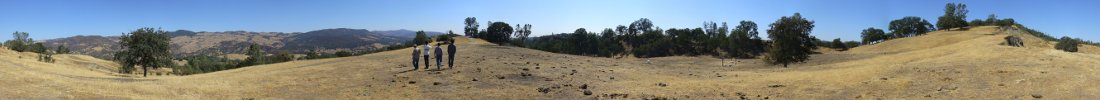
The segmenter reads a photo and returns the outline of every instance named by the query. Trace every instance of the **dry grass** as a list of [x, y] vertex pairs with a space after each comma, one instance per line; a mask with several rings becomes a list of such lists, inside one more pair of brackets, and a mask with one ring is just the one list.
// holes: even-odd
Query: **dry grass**
[[[1040, 96], [1045, 99], [1084, 99], [1100, 97], [1100, 85], [1094, 83], [1100, 80], [1100, 55], [1096, 55], [1097, 47], [1083, 46], [1082, 53], [1069, 53], [1052, 49], [1053, 42], [1040, 42], [1036, 37], [1024, 36], [1026, 47], [1014, 47], [999, 45], [1008, 34], [990, 34], [996, 31], [993, 27], [981, 27], [966, 31], [936, 31], [923, 36], [891, 40], [879, 44], [857, 47], [845, 52], [829, 52], [812, 56], [810, 61], [786, 68], [765, 64], [758, 59], [719, 59], [707, 57], [628, 58], [620, 59], [564, 55], [516, 47], [498, 46], [474, 39], [457, 38], [459, 55], [455, 69], [410, 71], [410, 49], [404, 49], [351, 57], [296, 61], [186, 76], [131, 77], [113, 74], [76, 62], [81, 61], [110, 66], [118, 65], [84, 56], [59, 57], [59, 63], [41, 63], [33, 60], [33, 54], [0, 50], [0, 76], [1, 96], [5, 98], [56, 99], [234, 99], [248, 98], [271, 99], [550, 99], [676, 98], [681, 99], [840, 99], [1030, 99]], [[584, 90], [592, 91], [593, 95], [583, 95]]]

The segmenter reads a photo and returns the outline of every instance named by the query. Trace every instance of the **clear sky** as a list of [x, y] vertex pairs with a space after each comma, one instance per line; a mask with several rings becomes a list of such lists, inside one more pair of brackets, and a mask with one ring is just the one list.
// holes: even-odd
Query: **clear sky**
[[983, 19], [990, 14], [995, 14], [1000, 18], [1013, 18], [1018, 22], [1054, 36], [1072, 36], [1094, 41], [1100, 41], [1100, 21], [1100, 1], [1094, 0], [959, 0], [772, 0], [512, 0], [508, 1], [500, 0], [1, 0], [0, 9], [0, 40], [12, 39], [8, 33], [18, 31], [29, 32], [32, 37], [40, 40], [81, 35], [117, 35], [142, 27], [158, 27], [166, 30], [223, 31], [299, 32], [331, 28], [350, 28], [376, 30], [391, 30], [402, 29], [446, 32], [451, 29], [461, 34], [464, 17], [476, 17], [484, 29], [487, 21], [502, 21], [512, 24], [532, 24], [533, 36], [570, 32], [578, 28], [585, 28], [591, 32], [629, 23], [640, 18], [648, 18], [661, 28], [701, 28], [703, 21], [728, 22], [732, 28], [740, 20], [756, 21], [763, 34], [770, 24], [782, 16], [789, 16], [799, 11], [804, 17], [817, 22], [812, 34], [821, 39], [841, 38], [845, 40], [858, 40], [860, 31], [869, 27], [885, 29], [889, 21], [906, 16], [917, 16], [934, 23], [937, 17], [943, 14], [944, 4], [951, 2], [965, 3], [970, 11], [966, 20]]

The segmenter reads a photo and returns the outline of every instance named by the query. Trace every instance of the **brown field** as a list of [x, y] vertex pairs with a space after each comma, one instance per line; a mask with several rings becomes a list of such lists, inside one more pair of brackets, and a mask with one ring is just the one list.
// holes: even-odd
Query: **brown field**
[[[1070, 53], [1053, 49], [1054, 42], [1046, 42], [1029, 35], [997, 31], [995, 27], [979, 27], [965, 31], [935, 31], [922, 36], [890, 40], [878, 44], [862, 46], [841, 52], [830, 51], [812, 56], [810, 61], [785, 67], [765, 64], [759, 59], [720, 59], [709, 57], [609, 58], [578, 56], [545, 52], [529, 49], [489, 44], [481, 40], [458, 38], [458, 55], [455, 68], [451, 69], [444, 66], [443, 70], [411, 70], [409, 58], [411, 50], [405, 49], [351, 57], [296, 61], [256, 66], [189, 76], [153, 76], [147, 77], [114, 73], [119, 64], [82, 55], [56, 55], [57, 63], [44, 63], [36, 61], [34, 53], [20, 53], [4, 49], [0, 53], [0, 97], [8, 99], [276, 99], [371, 99], [380, 100], [403, 99], [625, 99], [655, 98], [696, 99], [963, 99], [1081, 99], [1100, 98], [1100, 48], [1083, 44], [1079, 53]], [[1022, 36], [1026, 47], [1015, 47], [1000, 45], [1008, 35]], [[582, 91], [590, 91], [593, 95], [585, 95]]]

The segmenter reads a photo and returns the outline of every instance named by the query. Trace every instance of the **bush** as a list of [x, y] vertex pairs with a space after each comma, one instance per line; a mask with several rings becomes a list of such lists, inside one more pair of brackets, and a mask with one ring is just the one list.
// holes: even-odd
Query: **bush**
[[217, 57], [205, 55], [196, 55], [194, 56], [190, 56], [182, 58], [188, 62], [184, 66], [180, 66], [173, 68], [173, 72], [180, 75], [186, 75], [204, 73], [239, 68], [235, 65], [241, 61], [237, 60], [234, 60], [223, 57]]
[[334, 54], [338, 57], [343, 57], [354, 56], [354, 54], [352, 52], [344, 50], [340, 51], [339, 51]]
[[1068, 52], [1077, 52], [1078, 50], [1077, 46], [1078, 47], [1080, 40], [1068, 37], [1062, 37], [1058, 42], [1055, 47], [1056, 49], [1061, 50]]
[[19, 52], [23, 52], [31, 50], [29, 49], [33, 41], [30, 37], [29, 39], [29, 34], [25, 32], [18, 32], [18, 31], [13, 33], [13, 40], [9, 40], [4, 43], [4, 45], [10, 49]]

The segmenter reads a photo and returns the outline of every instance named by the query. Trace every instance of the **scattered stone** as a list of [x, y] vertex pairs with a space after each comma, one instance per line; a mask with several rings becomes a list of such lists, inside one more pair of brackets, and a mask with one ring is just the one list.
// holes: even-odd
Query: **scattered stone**
[[583, 89], [583, 94], [586, 95], [592, 95], [592, 92], [589, 90], [585, 89], [584, 91]]
[[1034, 98], [1042, 98], [1042, 95], [1038, 94], [1032, 94], [1030, 95]]
[[537, 91], [545, 94], [549, 92], [550, 92], [550, 88], [546, 88], [540, 87], [541, 88], [537, 88]]
[[506, 77], [502, 76], [498, 76], [498, 79], [504, 79]]
[[540, 67], [535, 67], [535, 69], [540, 69]]
[[415, 84], [417, 82], [415, 81], [410, 81], [407, 83], [411, 84]]
[[884, 78], [886, 77], [882, 78], [879, 79], [883, 80], [888, 80], [888, 78]]
[[528, 71], [530, 69], [526, 68], [522, 68], [523, 71]]
[[785, 85], [769, 85], [768, 87], [772, 88], [785, 87]]
[[580, 87], [580, 89], [587, 89], [588, 87], [588, 85], [586, 84], [582, 84]]
[[433, 85], [439, 85], [443, 83], [437, 82], [433, 82]]
[[614, 77], [610, 77], [610, 80], [614, 80], [616, 78]]
[[472, 81], [479, 81], [475, 78], [473, 78]]
[[664, 87], [668, 86], [668, 84], [664, 83], [658, 83], [657, 86]]
[[1023, 47], [1024, 45], [1023, 40], [1020, 38], [1016, 36], [1008, 36], [1004, 38], [1005, 40], [1005, 44], [1010, 46], [1017, 47]]

